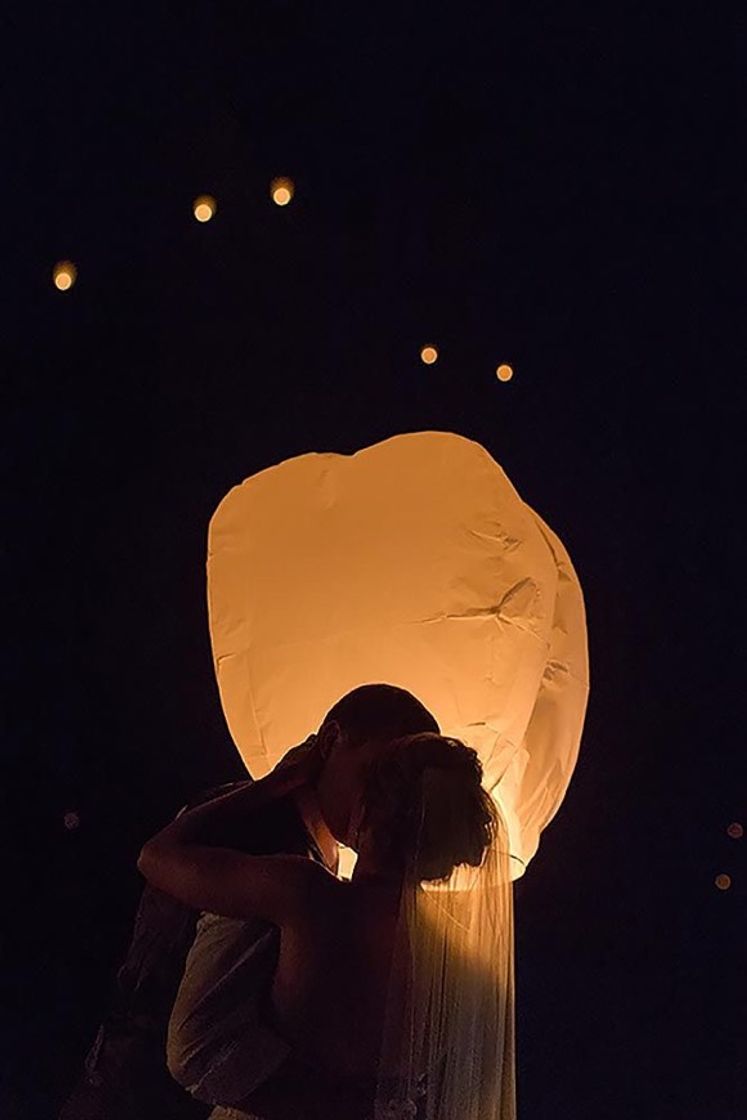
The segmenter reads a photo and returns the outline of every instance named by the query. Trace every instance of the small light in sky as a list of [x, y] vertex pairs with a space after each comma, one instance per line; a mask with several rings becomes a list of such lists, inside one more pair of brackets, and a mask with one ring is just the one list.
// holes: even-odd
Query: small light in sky
[[72, 261], [59, 261], [55, 266], [53, 272], [53, 278], [56, 288], [61, 291], [69, 290], [75, 283], [77, 276], [77, 270]]
[[730, 837], [735, 839], [739, 839], [743, 837], [744, 831], [743, 826], [738, 822], [731, 822], [727, 828], [727, 832]]
[[278, 177], [272, 180], [270, 187], [271, 196], [274, 202], [280, 206], [285, 206], [290, 202], [293, 196], [295, 188], [292, 180], [286, 177]]
[[722, 891], [730, 888], [732, 880], [728, 874], [719, 874], [715, 880], [715, 885]]
[[69, 811], [64, 814], [64, 826], [69, 831], [77, 829], [79, 827], [80, 821], [78, 813], [74, 811]]
[[426, 364], [431, 364], [435, 363], [438, 357], [438, 352], [435, 346], [427, 345], [421, 349], [421, 359]]
[[210, 221], [217, 209], [217, 205], [216, 201], [212, 196], [206, 195], [200, 195], [195, 200], [193, 206], [193, 212], [196, 219], [200, 222], [204, 223]]
[[513, 376], [513, 370], [511, 366], [507, 364], [502, 364], [497, 367], [496, 373], [497, 377], [500, 381], [509, 381]]

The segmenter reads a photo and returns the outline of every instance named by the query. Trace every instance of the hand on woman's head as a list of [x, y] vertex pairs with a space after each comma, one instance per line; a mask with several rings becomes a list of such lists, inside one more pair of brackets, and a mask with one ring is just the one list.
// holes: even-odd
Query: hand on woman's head
[[300, 744], [288, 750], [276, 765], [272, 772], [273, 780], [279, 789], [289, 792], [304, 785], [313, 784], [321, 770], [323, 759], [320, 753], [316, 734], [312, 733]]

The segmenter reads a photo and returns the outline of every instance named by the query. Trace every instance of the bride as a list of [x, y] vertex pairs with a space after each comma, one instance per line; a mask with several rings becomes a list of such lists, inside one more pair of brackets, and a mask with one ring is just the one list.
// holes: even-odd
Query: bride
[[138, 866], [149, 882], [192, 907], [235, 918], [262, 917], [280, 928], [280, 949], [265, 1012], [274, 1028], [293, 1048], [281, 1082], [258, 1088], [238, 1115], [275, 1120], [506, 1120], [515, 1119], [512, 901], [506, 828], [490, 796], [482, 787], [482, 771], [476, 752], [458, 740], [428, 732], [397, 739], [373, 758], [364, 775], [346, 842], [359, 854], [351, 880], [340, 880], [319, 863], [297, 855], [258, 856], [199, 844], [197, 827], [223, 801], [240, 798], [247, 811], [314, 779], [322, 763], [311, 736], [289, 768], [281, 766], [260, 781], [181, 815], [143, 847]]

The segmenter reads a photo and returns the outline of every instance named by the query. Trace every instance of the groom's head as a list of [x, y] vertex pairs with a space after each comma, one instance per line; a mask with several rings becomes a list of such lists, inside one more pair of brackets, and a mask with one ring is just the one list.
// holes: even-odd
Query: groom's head
[[362, 685], [343, 696], [327, 713], [317, 733], [317, 744], [325, 763], [317, 782], [317, 793], [321, 811], [330, 830], [338, 841], [348, 843], [351, 817], [360, 796], [367, 767], [376, 753], [394, 739], [427, 731], [439, 733], [440, 729], [434, 717], [417, 698], [405, 689], [382, 683]]

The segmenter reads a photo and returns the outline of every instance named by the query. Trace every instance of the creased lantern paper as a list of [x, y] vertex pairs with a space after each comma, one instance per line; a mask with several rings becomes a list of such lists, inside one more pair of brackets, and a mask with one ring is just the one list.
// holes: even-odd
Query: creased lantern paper
[[211, 643], [222, 705], [230, 732], [251, 775], [261, 777], [289, 748], [317, 729], [326, 711], [346, 692], [364, 683], [385, 682], [409, 689], [435, 715], [443, 733], [459, 737], [479, 751], [486, 781], [508, 824], [514, 879], [521, 875], [538, 848], [539, 834], [559, 808], [576, 762], [589, 692], [586, 622], [582, 591], [567, 551], [551, 528], [522, 500], [504, 472], [479, 443], [449, 432], [414, 432], [395, 436], [352, 454], [309, 452], [262, 470], [229, 491], [212, 516], [208, 537], [208, 596]]

